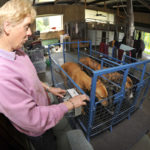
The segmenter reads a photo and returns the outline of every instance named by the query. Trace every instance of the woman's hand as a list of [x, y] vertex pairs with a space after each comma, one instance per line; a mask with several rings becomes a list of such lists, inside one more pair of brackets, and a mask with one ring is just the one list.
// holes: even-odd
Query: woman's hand
[[55, 95], [55, 96], [59, 96], [59, 97], [63, 98], [66, 93], [66, 92], [67, 91], [60, 88], [50, 87], [46, 90], [48, 91]]
[[75, 96], [67, 101], [64, 102], [64, 103], [68, 109], [68, 110], [72, 110], [72, 109], [88, 104], [84, 101], [89, 101], [89, 97], [85, 95], [79, 95]]
[[62, 98], [63, 98], [66, 93], [66, 90], [64, 90], [60, 88], [50, 87], [46, 84], [43, 82], [41, 82], [41, 83], [43, 87], [47, 92], [51, 92], [53, 94]]

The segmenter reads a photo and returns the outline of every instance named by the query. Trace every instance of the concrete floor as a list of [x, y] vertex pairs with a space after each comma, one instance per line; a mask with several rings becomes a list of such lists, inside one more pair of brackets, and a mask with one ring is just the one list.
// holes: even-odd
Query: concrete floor
[[146, 134], [134, 145], [133, 146], [130, 150], [150, 150], [150, 137]]
[[[147, 133], [150, 129], [150, 92], [147, 97], [142, 106], [143, 107], [133, 114], [130, 120], [125, 120], [120, 123], [113, 128], [112, 132], [108, 131], [105, 132], [99, 135], [92, 138], [91, 139], [91, 143], [94, 149], [95, 150], [150, 150], [150, 137]], [[40, 79], [44, 82], [46, 82], [50, 85], [52, 85], [51, 79], [51, 75], [49, 69], [46, 72], [46, 73], [39, 74]], [[144, 60], [149, 58], [148, 56], [144, 55], [142, 59]]]
[[[132, 146], [130, 150], [150, 150], [150, 125], [149, 123], [149, 128], [147, 129], [147, 133], [146, 133]], [[150, 117], [150, 94], [149, 92], [145, 101], [144, 101], [142, 109], [145, 114]], [[150, 59], [150, 56], [145, 54], [143, 54], [143, 56], [142, 60], [145, 60]]]

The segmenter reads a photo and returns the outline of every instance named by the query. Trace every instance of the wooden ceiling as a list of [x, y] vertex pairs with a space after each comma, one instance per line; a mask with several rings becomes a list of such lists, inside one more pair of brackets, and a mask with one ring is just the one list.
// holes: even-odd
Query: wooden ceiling
[[[41, 5], [69, 5], [67, 6], [71, 5], [76, 4], [87, 6], [89, 6], [101, 8], [105, 7], [112, 10], [116, 10], [118, 7], [120, 11], [123, 11], [127, 9], [127, 0], [56, 0], [52, 2], [43, 2], [39, 3], [37, 2], [41, 0], [30, 0], [33, 1], [33, 5], [38, 5], [36, 6]], [[133, 8], [134, 12], [139, 12], [150, 13], [150, 0], [132, 0], [133, 2]], [[9, 0], [0, 0], [0, 6], [4, 4], [4, 3], [8, 1]], [[49, 0], [45, 0], [47, 1]]]
[[[52, 5], [69, 5], [78, 4], [88, 6], [98, 7], [102, 8], [105, 7], [112, 10], [116, 10], [119, 6], [119, 10], [121, 11], [125, 11], [123, 10], [127, 9], [127, 0], [56, 0], [53, 2], [40, 3], [38, 4], [38, 0], [33, 0], [33, 4], [35, 5], [45, 5], [49, 4]], [[139, 12], [150, 13], [150, 0], [132, 0], [133, 4], [134, 13], [135, 12]]]

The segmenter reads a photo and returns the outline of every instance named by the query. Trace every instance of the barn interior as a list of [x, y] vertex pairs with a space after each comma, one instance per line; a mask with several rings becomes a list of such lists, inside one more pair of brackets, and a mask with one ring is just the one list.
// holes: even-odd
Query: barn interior
[[[67, 113], [66, 117], [72, 129], [80, 129], [83, 133], [84, 141], [88, 142], [80, 149], [109, 150], [150, 150], [150, 93], [149, 89], [150, 85], [150, 28], [150, 0], [31, 0], [31, 1], [37, 12], [37, 17], [31, 27], [33, 34], [24, 45], [23, 49], [27, 53], [36, 69], [40, 80], [46, 83], [47, 85], [68, 89], [76, 87], [79, 93], [86, 93], [92, 99], [84, 109], [84, 114], [82, 114], [75, 116], [75, 112]], [[74, 80], [70, 79], [67, 73], [68, 84], [66, 88], [63, 78], [60, 76], [61, 66], [66, 62], [76, 62], [92, 77], [91, 90], [86, 92], [78, 86]], [[96, 99], [95, 93], [96, 83], [99, 78], [104, 82], [108, 92], [109, 90], [107, 97], [103, 98], [102, 102]], [[82, 64], [78, 59], [88, 57], [100, 64], [102, 69], [95, 72]], [[128, 77], [132, 80], [132, 85], [127, 89], [126, 85]], [[0, 7], [8, 1], [9, 0], [0, 0]], [[104, 107], [103, 102], [108, 101], [108, 105]], [[72, 150], [76, 149], [76, 145], [73, 145]], [[141, 39], [144, 42], [139, 45]], [[77, 140], [78, 137], [71, 137]], [[115, 72], [119, 72], [116, 76]], [[109, 74], [113, 75], [110, 78]]]

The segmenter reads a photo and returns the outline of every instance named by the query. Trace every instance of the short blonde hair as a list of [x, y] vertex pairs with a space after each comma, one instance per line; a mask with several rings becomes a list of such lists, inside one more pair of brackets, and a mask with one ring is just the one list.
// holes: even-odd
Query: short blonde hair
[[5, 21], [7, 21], [13, 25], [15, 25], [20, 22], [26, 17], [29, 15], [30, 17], [31, 15], [31, 18], [32, 22], [33, 22], [36, 16], [36, 12], [30, 0], [10, 0], [4, 4], [0, 9], [0, 35], [3, 31], [3, 25]]

